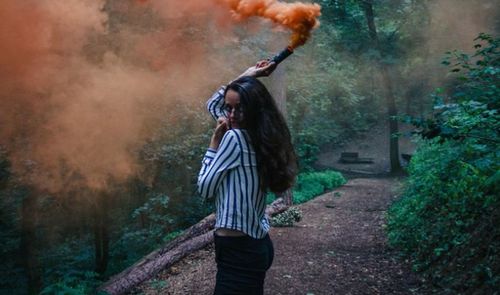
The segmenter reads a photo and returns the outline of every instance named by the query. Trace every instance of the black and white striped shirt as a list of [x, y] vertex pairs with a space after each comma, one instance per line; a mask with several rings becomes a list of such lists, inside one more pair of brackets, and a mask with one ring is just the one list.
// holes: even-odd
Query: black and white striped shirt
[[[223, 228], [239, 230], [254, 238], [263, 238], [269, 230], [269, 222], [265, 214], [265, 196], [260, 188], [255, 152], [245, 129], [231, 129], [225, 133], [217, 150], [208, 149], [203, 160], [198, 179], [198, 190], [202, 197], [207, 198], [215, 197], [216, 211], [216, 221], [215, 228]], [[222, 88], [207, 101], [207, 107], [212, 116], [216, 119], [221, 116], [225, 116], [224, 107], [224, 88]]]

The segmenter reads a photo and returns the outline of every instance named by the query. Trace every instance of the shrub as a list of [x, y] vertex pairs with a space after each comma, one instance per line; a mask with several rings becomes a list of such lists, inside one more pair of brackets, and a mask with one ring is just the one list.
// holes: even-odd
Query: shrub
[[[499, 84], [499, 63], [498, 40], [482, 34], [479, 39], [488, 45], [477, 44], [478, 52], [473, 56], [455, 53], [454, 72], [464, 72], [459, 78], [450, 98], [437, 97], [436, 113], [432, 119], [416, 121], [423, 138], [409, 166], [409, 176], [402, 198], [393, 205], [388, 212], [388, 233], [389, 243], [413, 259], [415, 269], [421, 271], [449, 293], [468, 293], [493, 294], [500, 289], [500, 193], [500, 133], [500, 116], [498, 112], [500, 95]], [[454, 103], [443, 104], [447, 99]]]
[[302, 218], [302, 213], [300, 209], [296, 207], [290, 207], [290, 208], [283, 212], [271, 218], [271, 225], [275, 227], [288, 227], [293, 226], [294, 222], [299, 222]]
[[294, 203], [299, 204], [307, 201], [325, 192], [325, 191], [333, 189], [346, 183], [346, 179], [342, 175], [341, 173], [335, 171], [327, 170], [328, 171], [314, 172], [307, 172], [299, 174], [297, 179], [297, 183], [293, 190], [293, 195]]

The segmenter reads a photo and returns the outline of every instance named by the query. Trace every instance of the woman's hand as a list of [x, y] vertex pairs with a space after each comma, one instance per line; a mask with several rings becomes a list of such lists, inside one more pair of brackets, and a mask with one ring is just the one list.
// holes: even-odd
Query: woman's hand
[[276, 63], [273, 61], [266, 60], [262, 60], [256, 63], [256, 65], [249, 68], [243, 73], [238, 77], [248, 76], [255, 77], [255, 78], [268, 76], [273, 72], [276, 67]]
[[217, 126], [215, 129], [211, 139], [210, 145], [209, 147], [213, 149], [217, 150], [223, 137], [225, 133], [228, 129], [228, 121], [227, 119], [223, 117], [219, 117], [217, 121]]

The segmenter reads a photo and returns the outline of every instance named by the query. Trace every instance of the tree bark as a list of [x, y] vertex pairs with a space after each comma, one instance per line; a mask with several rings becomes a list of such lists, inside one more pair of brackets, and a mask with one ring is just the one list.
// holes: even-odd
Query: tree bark
[[389, 124], [389, 131], [390, 153], [390, 157], [391, 173], [398, 173], [402, 171], [402, 169], [399, 158], [399, 140], [397, 136], [399, 132], [398, 122], [396, 118], [397, 114], [397, 109], [396, 105], [395, 100], [392, 81], [389, 75], [389, 71], [386, 65], [382, 65], [382, 72], [384, 83], [386, 87], [387, 91], [386, 100], [387, 109]]
[[22, 201], [21, 216], [21, 230], [20, 251], [22, 255], [23, 263], [26, 273], [28, 281], [28, 290], [29, 294], [37, 294], [41, 291], [42, 285], [40, 266], [37, 255], [36, 242], [36, 213], [37, 193], [30, 189], [30, 190]]
[[285, 118], [287, 114], [286, 103], [287, 99], [286, 94], [286, 75], [285, 68], [283, 64], [279, 65], [270, 76], [270, 90], [269, 88], [271, 94], [275, 100], [278, 108]]
[[107, 205], [109, 201], [107, 199], [109, 196], [105, 194], [100, 194], [99, 197], [101, 199], [96, 202], [99, 204], [95, 210], [94, 226], [95, 248], [95, 272], [103, 276], [107, 268], [109, 260], [109, 228], [108, 207]]
[[[132, 266], [120, 273], [114, 276], [107, 282], [98, 288], [99, 291], [103, 291], [109, 294], [124, 294], [148, 279], [152, 277], [162, 270], [170, 266], [184, 257], [204, 247], [213, 242], [213, 237], [215, 221], [215, 215], [211, 214], [198, 223], [192, 226], [181, 235], [163, 247], [151, 253]], [[283, 199], [278, 199], [266, 208], [266, 214], [270, 216], [277, 214], [286, 210], [289, 207], [284, 203]]]
[[[277, 104], [277, 105], [283, 116], [285, 118], [287, 117], [287, 113], [286, 104], [287, 100], [286, 91], [286, 73], [285, 69], [283, 65], [276, 68], [276, 69], [270, 77], [271, 79], [271, 87], [270, 91]], [[278, 198], [282, 198], [287, 206], [293, 205], [293, 194], [291, 189], [277, 195]]]
[[370, 38], [373, 42], [373, 46], [377, 49], [380, 55], [378, 62], [381, 72], [382, 78], [386, 91], [386, 105], [389, 123], [390, 161], [391, 173], [398, 173], [402, 171], [402, 169], [399, 158], [399, 145], [398, 138], [394, 135], [398, 134], [398, 123], [396, 118], [397, 114], [397, 110], [392, 80], [390, 75], [388, 66], [382, 61], [383, 52], [380, 46], [379, 40], [374, 18], [373, 1], [371, 0], [361, 0], [361, 5], [364, 11]]

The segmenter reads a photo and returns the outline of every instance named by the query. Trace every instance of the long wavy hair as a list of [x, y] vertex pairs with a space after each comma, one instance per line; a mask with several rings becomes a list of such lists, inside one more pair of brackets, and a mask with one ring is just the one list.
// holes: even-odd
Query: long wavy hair
[[256, 153], [257, 167], [259, 174], [260, 183], [262, 191], [283, 192], [290, 188], [294, 184], [297, 171], [297, 158], [291, 140], [290, 132], [283, 116], [279, 110], [273, 98], [264, 85], [258, 79], [251, 77], [241, 77], [228, 85], [225, 91], [232, 90], [239, 94], [244, 127], [247, 131], [252, 145]]

